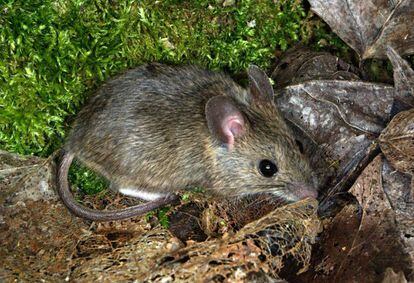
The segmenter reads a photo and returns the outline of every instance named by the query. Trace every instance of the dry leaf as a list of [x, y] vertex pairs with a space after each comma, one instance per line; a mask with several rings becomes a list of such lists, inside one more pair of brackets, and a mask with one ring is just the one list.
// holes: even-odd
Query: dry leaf
[[[297, 80], [303, 82], [295, 85], [291, 85], [280, 90], [277, 102], [281, 110], [298, 139], [304, 144], [305, 150], [310, 156], [310, 161], [318, 177], [320, 186], [325, 187], [332, 184], [333, 179], [338, 182], [337, 186], [331, 187], [327, 195], [331, 195], [343, 189], [354, 181], [356, 177], [378, 151], [375, 140], [395, 114], [414, 105], [414, 73], [407, 62], [402, 59], [392, 48], [388, 47], [388, 54], [394, 67], [395, 87], [379, 84], [358, 81], [308, 80], [316, 78], [334, 76], [338, 66], [334, 64], [335, 59], [326, 55], [293, 49], [279, 63], [274, 72], [276, 84], [283, 84]], [[355, 69], [342, 63], [349, 74], [356, 73]], [[411, 122], [406, 120], [405, 129], [408, 130]], [[407, 137], [405, 144], [411, 146], [411, 139]], [[289, 76], [284, 78], [284, 72]], [[322, 60], [319, 64], [317, 59]]]
[[397, 171], [391, 166], [387, 160], [383, 160], [382, 171], [382, 186], [392, 207], [395, 212], [396, 222], [401, 239], [405, 242], [406, 250], [409, 254], [413, 263], [414, 261], [414, 188], [413, 184], [414, 184], [412, 176]]
[[[389, 200], [396, 214], [397, 225], [401, 236], [413, 261], [414, 261], [414, 160], [414, 108], [400, 113], [395, 116], [383, 132], [379, 138], [381, 149], [388, 160], [383, 162], [382, 172], [382, 184]], [[393, 65], [394, 69], [395, 92], [400, 95], [400, 99], [406, 107], [413, 107], [414, 105], [414, 72], [406, 61], [401, 58], [392, 48], [388, 48], [388, 55]]]
[[414, 107], [413, 109], [402, 112], [396, 115], [388, 125], [386, 129], [382, 133], [379, 139], [382, 152], [383, 152], [389, 162], [398, 170], [402, 172], [414, 175]]
[[397, 0], [393, 1], [375, 0], [368, 0], [364, 1], [354, 0], [333, 0], [329, 1], [323, 0], [309, 0], [313, 11], [326, 21], [335, 33], [358, 53], [362, 59], [371, 58], [386, 58], [386, 46], [389, 45], [395, 49], [399, 54], [404, 55], [414, 53], [414, 30], [413, 26], [414, 18], [414, 1], [410, 0]]
[[336, 81], [327, 80], [323, 81], [310, 81], [300, 84], [291, 86], [284, 88], [278, 101], [278, 103], [288, 119], [294, 122], [310, 132], [316, 138], [325, 141], [326, 136], [329, 132], [333, 134], [331, 130], [338, 133], [338, 128], [342, 125], [359, 134], [379, 134], [385, 126], [390, 114], [391, 106], [394, 99], [394, 91], [393, 87], [385, 85], [355, 81]]
[[285, 52], [273, 71], [271, 77], [274, 82], [274, 88], [280, 89], [289, 85], [296, 84], [311, 80], [347, 80], [351, 81], [355, 80], [359, 80], [359, 70], [353, 66], [334, 56], [326, 52], [316, 52], [299, 45]]
[[305, 145], [312, 144], [311, 149], [305, 150], [309, 153], [312, 166], [318, 175], [320, 184], [325, 184], [334, 176], [343, 175], [357, 165], [356, 159], [363, 159], [374, 139], [382, 130], [389, 119], [394, 98], [394, 90], [392, 86], [355, 81], [336, 81], [326, 80], [324, 81], [310, 81], [286, 87], [281, 91], [281, 95], [277, 98], [277, 102], [286, 119], [303, 133], [305, 133], [301, 140]]
[[392, 116], [399, 112], [413, 108], [414, 108], [414, 72], [408, 62], [401, 58], [393, 48], [389, 47], [387, 49], [387, 55], [393, 66], [393, 71], [395, 93], [396, 99], [393, 106], [392, 112]]
[[382, 183], [382, 159], [379, 155], [364, 171], [353, 186], [350, 191], [355, 197], [358, 203], [345, 206], [331, 221], [327, 221], [324, 231], [320, 236], [319, 246], [314, 252], [310, 271], [300, 277], [294, 282], [342, 282], [345, 278], [345, 282], [379, 282], [384, 278], [387, 268], [391, 268], [396, 272], [403, 272], [408, 280], [414, 280], [414, 263], [408, 252], [408, 247], [402, 242], [396, 221], [396, 214], [386, 195]]
[[[389, 47], [387, 49], [387, 55], [393, 66], [393, 73], [395, 89], [395, 92], [398, 93], [398, 96], [404, 98], [406, 97], [410, 99], [410, 103], [414, 101], [414, 71], [411, 67], [409, 63], [403, 59], [401, 57], [393, 48]], [[410, 105], [414, 107], [414, 102]]]
[[[345, 205], [332, 221], [327, 223], [327, 228], [321, 235], [320, 245], [314, 254], [313, 265], [314, 272], [311, 271], [299, 278], [291, 278], [296, 282], [330, 282], [345, 279], [358, 282], [380, 282], [387, 267], [392, 267], [395, 272], [403, 271], [408, 278], [412, 278], [414, 255], [414, 208], [413, 197], [414, 191], [410, 185], [411, 178], [396, 171], [386, 162], [377, 157], [358, 179], [351, 191], [356, 197], [355, 203]], [[394, 114], [396, 101], [402, 101], [407, 105], [413, 105], [413, 77], [411, 67], [390, 47], [388, 52], [394, 67], [395, 88], [385, 85], [361, 82], [341, 81], [307, 81], [284, 88], [277, 100], [285, 116], [290, 122], [316, 150], [311, 151], [311, 160], [313, 167], [326, 173], [326, 168], [321, 167], [321, 159], [327, 159], [331, 167], [337, 160], [336, 177], [344, 176], [347, 183], [358, 174], [378, 151], [374, 141]], [[392, 150], [398, 150], [391, 159], [406, 170], [412, 167], [411, 149], [414, 144], [411, 135], [412, 119], [410, 115], [402, 113], [396, 116], [383, 133], [381, 147], [393, 141]], [[287, 69], [301, 70], [291, 62]], [[338, 192], [335, 185], [329, 193]], [[302, 62], [306, 56], [295, 60]]]
[[170, 278], [178, 282], [249, 282], [257, 280], [261, 282], [274, 282], [279, 279], [277, 273], [283, 269], [287, 259], [295, 263], [296, 272], [307, 269], [312, 244], [320, 228], [319, 222], [316, 216], [316, 201], [308, 199], [303, 201], [276, 209], [263, 217], [245, 226], [233, 236], [222, 239], [211, 239], [204, 242], [194, 243], [174, 253], [166, 254], [157, 261], [157, 266], [150, 274], [146, 274], [138, 280], [161, 282]]
[[317, 203], [313, 200], [306, 200], [273, 211], [264, 217], [247, 225], [234, 235], [221, 239], [210, 239], [203, 242], [188, 242], [186, 247], [176, 250], [171, 250], [171, 243], [178, 240], [169, 235], [167, 230], [156, 227], [140, 235], [135, 235], [121, 245], [114, 247], [116, 241], [112, 242], [103, 234], [91, 233], [85, 236], [78, 242], [75, 255], [72, 260], [71, 271], [68, 275], [68, 279], [76, 282], [109, 281], [166, 282], [216, 282], [213, 280], [232, 282], [248, 282], [258, 280], [262, 282], [285, 282], [278, 279], [276, 272], [283, 269], [286, 257], [295, 259], [299, 268], [306, 268], [310, 257], [311, 244], [320, 230], [320, 225], [315, 213]]
[[411, 107], [411, 109], [397, 114], [388, 125], [379, 138], [381, 149], [390, 163], [399, 171], [413, 175], [414, 173], [414, 72], [408, 63], [399, 56], [393, 48], [388, 47], [387, 54], [393, 66], [394, 72], [395, 96], [407, 107]]

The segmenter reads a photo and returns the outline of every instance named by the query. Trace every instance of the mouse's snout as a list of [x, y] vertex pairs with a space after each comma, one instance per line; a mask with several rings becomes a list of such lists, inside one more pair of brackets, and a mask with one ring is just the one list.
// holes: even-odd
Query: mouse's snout
[[287, 185], [288, 190], [299, 200], [307, 198], [312, 198], [316, 199], [318, 195], [318, 192], [316, 188], [312, 185], [299, 182], [295, 182]]

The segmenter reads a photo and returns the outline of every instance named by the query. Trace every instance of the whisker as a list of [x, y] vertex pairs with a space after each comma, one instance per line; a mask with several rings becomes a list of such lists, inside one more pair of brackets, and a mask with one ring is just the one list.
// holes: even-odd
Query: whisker
[[232, 186], [234, 187], [228, 186], [223, 186], [207, 187], [203, 187], [201, 188], [207, 190], [220, 189], [232, 189], [249, 188], [259, 188], [257, 189], [266, 188], [283, 188], [287, 185], [243, 185], [241, 186]]
[[266, 198], [261, 199], [258, 201], [254, 201], [246, 207], [248, 208], [254, 205], [256, 205], [267, 202], [271, 201], [273, 202], [278, 199], [281, 204], [284, 203], [284, 202], [280, 200], [281, 199], [276, 196], [273, 196], [269, 195], [267, 196], [266, 197]]

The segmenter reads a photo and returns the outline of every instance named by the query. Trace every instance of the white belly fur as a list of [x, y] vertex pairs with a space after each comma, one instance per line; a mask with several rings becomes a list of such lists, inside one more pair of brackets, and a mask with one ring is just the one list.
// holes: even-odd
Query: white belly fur
[[148, 192], [140, 190], [133, 188], [122, 188], [118, 190], [120, 191], [119, 192], [125, 195], [133, 197], [142, 199], [143, 200], [152, 201], [160, 198], [161, 197], [165, 196], [164, 194]]

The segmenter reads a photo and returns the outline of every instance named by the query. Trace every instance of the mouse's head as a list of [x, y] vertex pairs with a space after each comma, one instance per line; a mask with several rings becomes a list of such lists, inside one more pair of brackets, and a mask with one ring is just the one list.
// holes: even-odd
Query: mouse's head
[[234, 96], [221, 95], [211, 98], [206, 105], [206, 114], [207, 124], [214, 141], [211, 150], [217, 171], [215, 185], [214, 187], [217, 193], [229, 196], [238, 196], [256, 193], [271, 193], [278, 197], [288, 201], [296, 201], [308, 197], [316, 198], [317, 192], [307, 158], [303, 155], [301, 147], [296, 141], [275, 104], [273, 89], [266, 74], [256, 66], [251, 66], [248, 71], [250, 85], [247, 93]]

